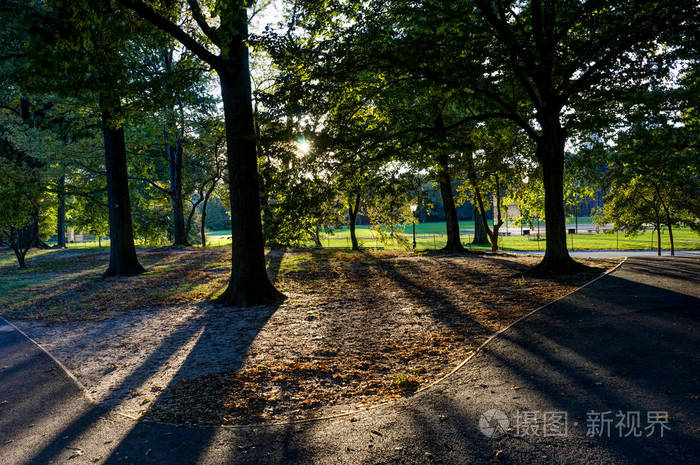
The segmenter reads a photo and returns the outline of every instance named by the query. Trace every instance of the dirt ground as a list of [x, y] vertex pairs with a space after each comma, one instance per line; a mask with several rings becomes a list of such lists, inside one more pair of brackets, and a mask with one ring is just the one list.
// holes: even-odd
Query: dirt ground
[[[445, 375], [495, 332], [539, 306], [563, 296], [618, 263], [619, 259], [581, 260], [595, 269], [562, 279], [539, 279], [528, 276], [527, 269], [538, 261], [537, 257], [483, 256], [423, 256], [394, 252], [273, 252], [268, 255], [269, 273], [288, 299], [280, 305], [240, 309], [221, 308], [200, 301], [224, 288], [227, 275], [229, 251], [220, 249], [205, 251], [154, 251], [141, 256], [150, 273], [138, 277], [97, 282], [85, 269], [89, 257], [73, 257], [66, 272], [81, 276], [78, 283], [46, 277], [27, 288], [17, 287], [8, 293], [8, 316], [67, 365], [96, 399], [115, 406], [126, 415], [176, 423], [221, 424], [268, 423], [348, 412], [409, 395]], [[97, 273], [103, 256], [93, 256], [89, 269]]]

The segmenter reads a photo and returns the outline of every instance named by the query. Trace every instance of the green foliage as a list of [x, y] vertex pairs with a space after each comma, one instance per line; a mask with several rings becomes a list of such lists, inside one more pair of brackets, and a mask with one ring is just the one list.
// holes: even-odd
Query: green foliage
[[34, 217], [40, 212], [45, 201], [41, 172], [21, 159], [10, 144], [5, 139], [0, 139], [0, 177], [1, 181], [0, 188], [0, 229], [9, 239], [10, 231], [14, 229], [19, 229], [33, 221]]
[[396, 378], [392, 381], [392, 385], [405, 394], [409, 394], [413, 393], [418, 390], [420, 386], [420, 382], [415, 378], [408, 375], [400, 374], [395, 377]]
[[618, 136], [614, 150], [608, 153], [609, 170], [604, 179], [608, 188], [603, 215], [599, 215], [598, 221], [611, 221], [616, 229], [632, 233], [643, 228], [643, 224], [651, 224], [658, 228], [661, 223], [671, 227], [682, 224], [700, 231], [700, 202], [697, 197], [700, 190], [700, 163], [695, 142], [691, 138], [693, 133], [680, 126], [672, 126], [665, 124], [639, 123]]

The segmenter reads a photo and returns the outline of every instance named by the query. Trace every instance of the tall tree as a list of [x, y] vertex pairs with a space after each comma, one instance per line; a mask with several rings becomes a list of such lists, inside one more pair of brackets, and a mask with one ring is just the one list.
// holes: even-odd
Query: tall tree
[[[256, 145], [251, 92], [248, 42], [248, 23], [247, 8], [250, 2], [243, 0], [218, 1], [208, 12], [198, 0], [187, 0], [188, 13], [199, 27], [199, 37], [187, 32], [170, 19], [179, 12], [179, 8], [169, 8], [159, 11], [144, 1], [132, 0], [117, 0], [122, 4], [173, 37], [215, 70], [219, 77], [224, 110], [227, 144], [227, 156], [231, 209], [232, 233], [232, 264], [231, 275], [227, 289], [216, 299], [219, 303], [232, 306], [249, 306], [280, 301], [284, 296], [274, 288], [267, 274], [265, 263], [261, 218]], [[219, 26], [212, 26], [207, 20], [206, 13], [218, 19]]]
[[[533, 110], [536, 125], [526, 119], [509, 99], [509, 86], [491, 86], [487, 80], [482, 80], [472, 88], [485, 99], [510, 114], [509, 118], [522, 127], [534, 140], [536, 157], [542, 167], [545, 201], [547, 243], [545, 256], [539, 267], [542, 271], [555, 272], [577, 268], [567, 251], [566, 240], [564, 199], [564, 174], [565, 146], [568, 138], [581, 120], [594, 118], [604, 105], [603, 95], [610, 98], [616, 89], [628, 90], [635, 85], [645, 87], [650, 79], [663, 79], [668, 71], [669, 60], [673, 59], [673, 53], [659, 53], [659, 43], [667, 43], [669, 49], [683, 41], [682, 36], [690, 31], [698, 17], [697, 5], [691, 1], [630, 2], [626, 1], [611, 2], [601, 5], [597, 2], [531, 1], [519, 6], [516, 2], [496, 3], [477, 0], [472, 4], [479, 20], [466, 38], [483, 45], [484, 58], [493, 64], [487, 75], [502, 73], [511, 77], [526, 96]], [[486, 38], [482, 33], [484, 24], [490, 29]]]
[[[444, 127], [444, 131], [469, 120], [508, 119], [522, 128], [534, 143], [536, 157], [542, 168], [546, 215], [547, 241], [546, 253], [538, 268], [545, 272], [563, 272], [581, 267], [569, 257], [566, 244], [564, 193], [565, 145], [580, 127], [604, 127], [620, 116], [611, 111], [622, 93], [645, 87], [668, 76], [679, 44], [694, 35], [700, 12], [693, 0], [587, 2], [558, 0], [489, 2], [485, 0], [416, 2], [403, 0], [339, 1], [328, 2], [300, 1], [304, 9], [303, 19], [311, 46], [300, 50], [322, 59], [321, 71], [349, 82], [362, 82], [368, 73], [374, 73], [376, 86], [368, 98], [374, 102], [391, 88], [410, 84], [416, 93], [430, 81], [454, 101], [460, 101], [464, 114]], [[415, 121], [413, 132], [426, 134], [428, 129], [423, 121]], [[364, 95], [356, 100], [366, 102]]]
[[121, 95], [126, 85], [123, 48], [131, 29], [109, 2], [89, 2], [82, 0], [73, 0], [69, 2], [50, 1], [30, 3], [11, 1], [6, 4], [25, 29], [24, 51], [26, 55], [25, 63], [19, 69], [23, 86], [38, 92], [49, 90], [65, 95], [78, 96], [83, 99], [95, 101], [99, 110], [104, 146], [104, 157], [110, 215], [110, 262], [104, 276], [127, 276], [143, 272], [135, 251], [128, 184], [126, 150], [124, 135], [124, 116]]

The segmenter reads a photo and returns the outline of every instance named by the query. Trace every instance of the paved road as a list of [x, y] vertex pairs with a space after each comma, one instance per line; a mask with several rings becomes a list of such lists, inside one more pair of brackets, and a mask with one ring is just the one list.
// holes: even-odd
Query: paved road
[[[646, 257], [658, 257], [657, 252], [649, 250], [574, 250], [569, 252], [570, 256], [588, 258], [600, 258], [623, 257], [635, 258]], [[677, 250], [675, 253], [677, 257], [695, 257], [700, 258], [700, 250]], [[521, 255], [544, 255], [545, 251], [507, 251], [506, 253]], [[662, 250], [662, 257], [670, 257], [670, 250]]]
[[[397, 463], [630, 464], [695, 464], [700, 453], [700, 259], [678, 257], [674, 259], [638, 258], [628, 260], [621, 269], [518, 323], [490, 343], [446, 382], [405, 401], [358, 414], [356, 422], [345, 418], [299, 425], [246, 429], [188, 428], [132, 422], [95, 408], [80, 397], [80, 392], [48, 359], [17, 334], [0, 326], [0, 357], [4, 366], [0, 383], [0, 398], [9, 401], [0, 407], [0, 457], [9, 464], [83, 463], [136, 464], [304, 463], [325, 464]], [[642, 432], [643, 437], [618, 437], [617, 420], [600, 422], [611, 430], [589, 438], [586, 420], [607, 412], [632, 412], [622, 432], [635, 431], [634, 412], [640, 412], [640, 427], [648, 426], [647, 412], [668, 412], [657, 415], [656, 429]], [[488, 439], [478, 428], [484, 413], [494, 408], [504, 413], [510, 425], [505, 432]], [[563, 437], [544, 436], [545, 425], [552, 434], [554, 421], [541, 422], [544, 412], [567, 412], [567, 434]], [[526, 432], [525, 423], [516, 419], [534, 411], [536, 423]], [[669, 428], [661, 438], [659, 424]]]

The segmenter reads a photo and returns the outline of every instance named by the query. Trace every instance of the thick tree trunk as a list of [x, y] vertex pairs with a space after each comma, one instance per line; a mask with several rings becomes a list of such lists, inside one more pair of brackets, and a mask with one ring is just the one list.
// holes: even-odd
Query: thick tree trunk
[[351, 238], [352, 250], [359, 250], [359, 243], [357, 239], [356, 232], [356, 222], [360, 204], [360, 194], [356, 194], [354, 202], [354, 210], [353, 207], [353, 201], [350, 199], [348, 199], [349, 225], [350, 236]]
[[65, 223], [66, 210], [65, 201], [65, 174], [59, 178], [58, 187], [58, 199], [57, 222], [57, 248], [66, 248]]
[[669, 220], [669, 222], [668, 226], [670, 245], [670, 250], [671, 256], [675, 256], [675, 249], [673, 236], [672, 227]]
[[[225, 306], [249, 306], [279, 302], [286, 297], [272, 285], [266, 270], [264, 244], [262, 231], [256, 147], [252, 109], [248, 50], [242, 40], [234, 40], [228, 53], [231, 58], [217, 68], [220, 79], [221, 91], [224, 109], [227, 144], [227, 159], [230, 195], [232, 232], [232, 268], [230, 280], [226, 290], [216, 301]], [[235, 25], [243, 38], [247, 37], [247, 23]]]
[[445, 215], [447, 242], [445, 246], [442, 250], [451, 253], [463, 253], [465, 250], [461, 242], [458, 218], [452, 190], [451, 176], [450, 175], [447, 155], [440, 155], [437, 160], [438, 162], [438, 178]]
[[128, 184], [127, 165], [124, 135], [124, 130], [122, 125], [121, 104], [118, 96], [103, 92], [100, 96], [100, 107], [102, 114], [102, 121], [105, 155], [109, 213], [110, 245], [110, 264], [103, 276], [129, 276], [138, 274], [144, 271], [137, 258], [134, 243]]
[[482, 214], [475, 204], [473, 208], [474, 224], [474, 237], [472, 243], [474, 245], [479, 245], [486, 246], [490, 245], [484, 224], [484, 220]]
[[660, 256], [662, 255], [661, 250], [661, 228], [660, 224], [659, 224], [656, 229], [657, 229], [657, 255]]
[[536, 271], [549, 274], [573, 272], [581, 270], [584, 266], [574, 261], [570, 256], [567, 248], [563, 191], [564, 169], [564, 150], [566, 138], [566, 133], [559, 123], [559, 112], [558, 110], [537, 118], [542, 128], [542, 134], [536, 145], [536, 155], [543, 169], [543, 180], [545, 195], [546, 238], [546, 249], [544, 259], [536, 266]]
[[168, 143], [169, 172], [170, 178], [170, 195], [173, 212], [173, 229], [174, 245], [179, 246], [184, 246], [189, 245], [187, 238], [183, 208], [182, 179], [182, 145], [180, 140], [177, 140], [175, 144]]

